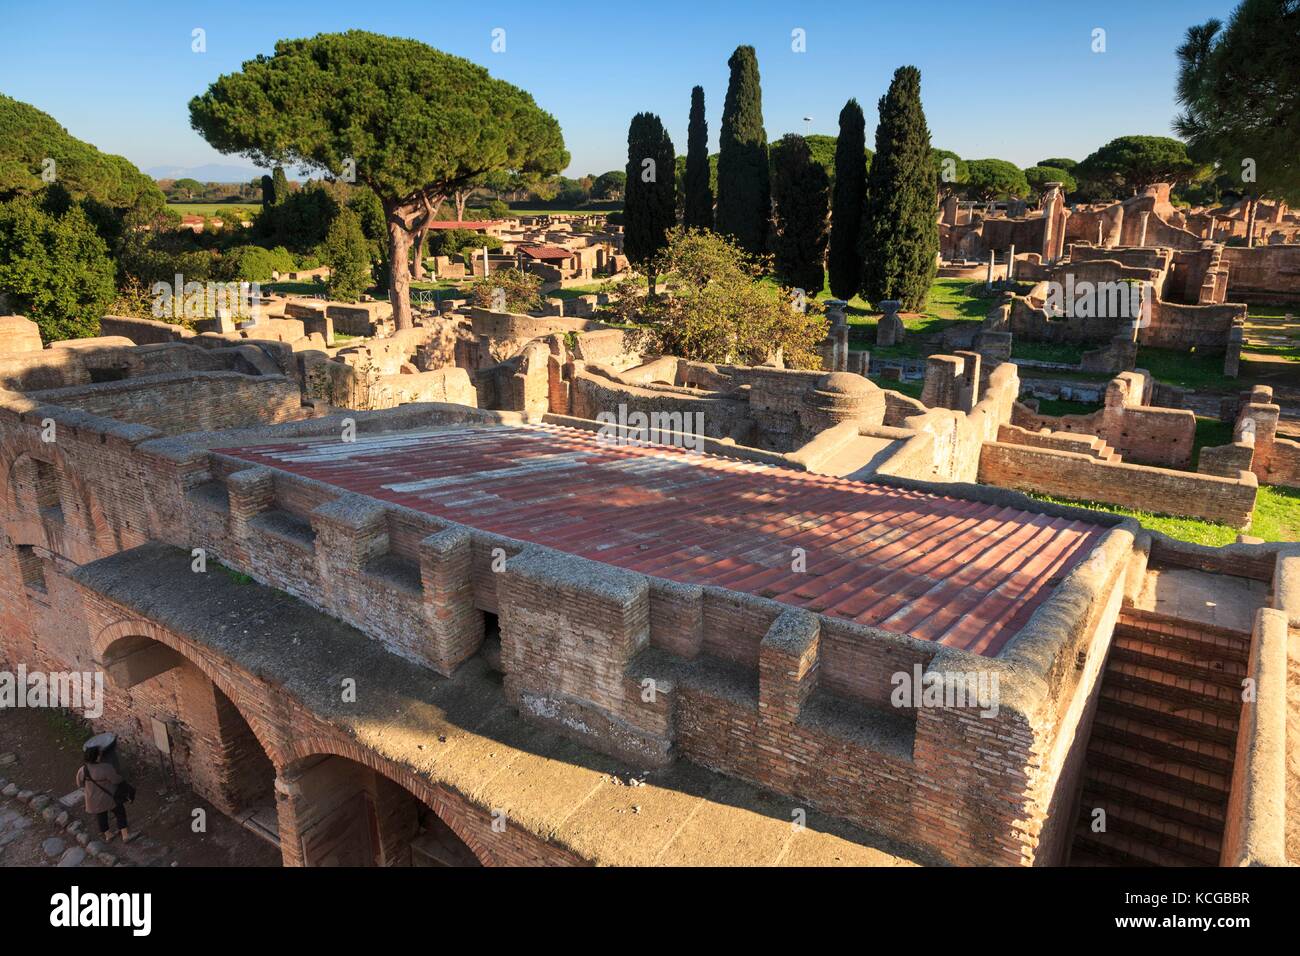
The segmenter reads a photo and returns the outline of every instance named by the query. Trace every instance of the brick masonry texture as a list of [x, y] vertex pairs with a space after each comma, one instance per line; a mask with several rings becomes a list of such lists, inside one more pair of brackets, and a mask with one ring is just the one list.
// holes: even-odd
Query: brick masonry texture
[[[59, 440], [42, 444], [39, 425], [50, 407], [11, 402], [0, 406], [0, 450], [6, 473], [5, 534], [0, 552], [0, 615], [8, 658], [96, 661], [124, 650], [113, 642], [139, 635], [177, 650], [225, 694], [234, 711], [183, 667], [135, 686], [113, 717], [144, 739], [150, 713], [187, 713], [178, 741], [196, 785], [225, 807], [245, 801], [258, 776], [239, 768], [255, 737], [273, 767], [287, 863], [333, 859], [315, 789], [372, 806], [381, 819], [396, 819], [384, 780], [354, 770], [360, 763], [437, 809], [485, 862], [579, 862], [586, 818], [573, 816], [574, 841], [545, 837], [557, 825], [540, 803], [508, 849], [490, 839], [493, 806], [461, 790], [447, 791], [377, 753], [398, 741], [347, 742], [324, 700], [279, 693], [248, 665], [262, 652], [230, 631], [197, 644], [176, 621], [157, 623], [116, 594], [141, 572], [91, 572], [106, 561], [146, 559], [153, 540], [206, 555], [255, 580], [354, 629], [349, 646], [369, 644], [434, 682], [478, 670], [487, 613], [499, 614], [504, 687], [481, 700], [512, 703], [527, 722], [576, 739], [578, 765], [607, 753], [623, 767], [705, 767], [862, 827], [937, 861], [1025, 864], [1059, 862], [1065, 844], [1046, 822], [1071, 777], [1076, 725], [1061, 718], [1090, 694], [1089, 673], [1073, 663], [1102, 655], [1131, 532], [915, 490], [888, 489], [661, 450], [600, 449], [566, 429], [491, 426], [492, 414], [430, 406], [355, 415], [366, 455], [354, 456], [337, 440], [287, 443], [280, 436], [337, 434], [338, 419], [272, 425], [250, 438], [165, 439], [152, 429], [57, 410]], [[680, 550], [708, 545], [708, 499], [665, 501], [664, 490], [682, 481], [739, 494], [756, 549], [778, 540], [786, 563], [791, 541], [809, 533], [809, 568], [827, 546], [827, 507], [867, 531], [860, 571], [880, 583], [859, 592], [896, 631], [856, 620], [790, 582], [770, 597], [713, 580], [675, 580], [635, 545], [636, 561], [562, 553], [564, 536], [619, 526], [620, 508], [601, 513], [598, 502], [623, 495], [698, 514], [694, 541], [673, 541], [656, 509], [640, 543]], [[899, 708], [891, 700], [896, 674], [998, 673], [1002, 685], [996, 716], [969, 707]], [[460, 436], [428, 461], [485, 469], [464, 459], [479, 437], [504, 449], [491, 468], [521, 468], [528, 481], [461, 480], [461, 470], [395, 477], [383, 469], [438, 433]], [[161, 584], [148, 605], [209, 630], [216, 623], [172, 585]], [[933, 536], [909, 521], [980, 529], [982, 564], [959, 536], [935, 549]], [[488, 520], [513, 486], [548, 495], [498, 525]], [[776, 512], [754, 513], [778, 478], [799, 488]], [[917, 567], [891, 585], [889, 559], [923, 542]], [[387, 483], [397, 495], [440, 494], [449, 511], [409, 506], [380, 492]], [[590, 498], [577, 496], [573, 460], [595, 455]], [[25, 579], [18, 546], [31, 548], [43, 565], [44, 591]], [[306, 474], [293, 474], [285, 448], [316, 461]], [[318, 772], [300, 762], [330, 754], [348, 759]], [[380, 858], [403, 844], [398, 832], [380, 835]], [[964, 590], [984, 575], [1004, 582], [992, 591]], [[1025, 560], [1006, 561], [1029, 540], [1042, 542]], [[845, 511], [844, 495], [867, 495], [868, 506]], [[995, 649], [988, 624], [1005, 622]], [[370, 475], [351, 488], [359, 461]], [[454, 422], [478, 417], [468, 434]], [[348, 659], [332, 650], [319, 665]], [[453, 427], [432, 433], [443, 415]], [[292, 629], [275, 640], [292, 646]]]

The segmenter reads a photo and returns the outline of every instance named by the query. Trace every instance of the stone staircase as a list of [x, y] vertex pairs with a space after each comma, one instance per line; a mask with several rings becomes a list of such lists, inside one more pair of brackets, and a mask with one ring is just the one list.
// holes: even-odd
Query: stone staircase
[[[1242, 691], [1251, 637], [1246, 633], [1129, 608], [1124, 610], [1117, 625], [1105, 669], [1084, 768], [1078, 820], [1070, 860], [1071, 865], [1187, 866], [1218, 865], [1234, 759]], [[1094, 810], [1105, 809], [1106, 832], [1092, 832]]]

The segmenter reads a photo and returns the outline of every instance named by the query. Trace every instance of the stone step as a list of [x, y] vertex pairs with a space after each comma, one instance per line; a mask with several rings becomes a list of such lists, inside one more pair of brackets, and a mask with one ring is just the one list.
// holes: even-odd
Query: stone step
[[1149, 667], [1118, 661], [1110, 661], [1103, 677], [1104, 684], [1139, 692], [1188, 707], [1203, 709], [1234, 718], [1239, 716], [1241, 705], [1240, 692], [1205, 680], [1174, 675]]
[[1155, 612], [1126, 607], [1122, 612], [1115, 629], [1115, 634], [1124, 634], [1174, 646], [1179, 646], [1245, 662], [1248, 658], [1251, 639], [1250, 633], [1212, 624], [1178, 619]]
[[1245, 662], [1209, 657], [1180, 648], [1154, 644], [1142, 638], [1116, 634], [1113, 640], [1110, 655], [1111, 660], [1163, 671], [1177, 676], [1203, 680], [1240, 691], [1246, 672]]
[[1238, 718], [1207, 710], [1196, 706], [1189, 706], [1125, 688], [1110, 686], [1103, 680], [1098, 703], [1098, 713], [1110, 713], [1200, 739], [1235, 748], [1238, 732]]
[[1203, 865], [1196, 859], [1184, 857], [1177, 853], [1160, 846], [1149, 844], [1120, 833], [1093, 833], [1086, 823], [1080, 823], [1076, 829], [1071, 856], [1072, 864], [1076, 854], [1083, 853], [1085, 858], [1106, 860], [1110, 865], [1149, 867], [1190, 867]]
[[1118, 743], [1162, 758], [1180, 761], [1227, 776], [1231, 774], [1234, 761], [1234, 751], [1231, 746], [1191, 735], [1180, 729], [1156, 725], [1145, 719], [1146, 713], [1141, 711], [1137, 717], [1100, 709], [1095, 713], [1092, 736]]
[[1090, 743], [1086, 758], [1089, 767], [1107, 770], [1160, 786], [1208, 802], [1226, 802], [1230, 789], [1230, 776], [1180, 761], [1160, 757], [1116, 742], [1095, 738]]
[[1086, 822], [1091, 820], [1086, 811], [1096, 805], [1106, 810], [1106, 833], [1095, 836], [1122, 835], [1133, 841], [1195, 861], [1198, 865], [1213, 866], [1219, 864], [1221, 847], [1221, 833], [1194, 826], [1151, 813], [1125, 800], [1096, 796], [1081, 813], [1080, 820]]
[[1104, 801], [1115, 801], [1136, 807], [1161, 818], [1219, 834], [1223, 832], [1225, 807], [1223, 802], [1202, 800], [1184, 793], [1101, 768], [1093, 768], [1086, 773], [1083, 794], [1083, 805], [1090, 808], [1104, 805]]
[[1179, 633], [1155, 631], [1143, 627], [1124, 624], [1122, 620], [1114, 630], [1114, 639], [1125, 638], [1163, 647], [1174, 649], [1208, 660], [1231, 661], [1242, 666], [1246, 665], [1249, 653], [1249, 644], [1236, 638], [1205, 632], [1195, 632], [1189, 628], [1178, 628]]

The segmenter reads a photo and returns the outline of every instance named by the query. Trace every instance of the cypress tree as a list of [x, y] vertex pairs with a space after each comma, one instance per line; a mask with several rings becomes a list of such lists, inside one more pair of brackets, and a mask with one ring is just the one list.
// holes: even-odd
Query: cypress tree
[[289, 194], [289, 189], [286, 175], [282, 167], [277, 165], [273, 171], [273, 204], [279, 205], [285, 202]]
[[862, 241], [863, 261], [862, 295], [872, 302], [888, 299], [901, 300], [905, 309], [916, 311], [924, 307], [937, 267], [938, 240], [936, 170], [931, 160], [930, 138], [920, 99], [920, 73], [915, 67], [907, 66], [898, 68], [887, 93], [880, 101], [875, 154], [868, 177]]
[[763, 124], [759, 73], [754, 47], [745, 45], [737, 48], [729, 60], [730, 78], [722, 116], [717, 186], [716, 228], [750, 253], [762, 253], [765, 248], [771, 213], [768, 149]]
[[268, 207], [275, 204], [275, 190], [274, 181], [270, 175], [268, 174], [262, 176], [260, 182], [263, 207]]
[[811, 150], [803, 136], [788, 134], [772, 146], [773, 164], [772, 193], [775, 206], [776, 228], [774, 236], [775, 269], [778, 276], [788, 285], [803, 290], [810, 297], [818, 296], [824, 285], [824, 261], [827, 244], [827, 220], [830, 192], [829, 178], [823, 166], [813, 160]]
[[652, 292], [654, 287], [654, 273], [650, 271], [654, 257], [667, 245], [667, 233], [675, 224], [676, 187], [674, 147], [658, 116], [650, 113], [637, 113], [629, 125], [624, 214], [624, 252], [632, 263], [649, 272]]
[[683, 223], [685, 227], [712, 229], [714, 224], [713, 196], [711, 188], [708, 149], [708, 135], [704, 104], [704, 92], [701, 86], [695, 86], [692, 91], [688, 133], [686, 165], [684, 180], [684, 200]]
[[827, 267], [831, 292], [837, 299], [848, 300], [859, 291], [862, 280], [861, 244], [863, 210], [866, 193], [865, 122], [861, 107], [855, 99], [849, 99], [839, 114], [839, 131], [834, 158], [835, 176]]

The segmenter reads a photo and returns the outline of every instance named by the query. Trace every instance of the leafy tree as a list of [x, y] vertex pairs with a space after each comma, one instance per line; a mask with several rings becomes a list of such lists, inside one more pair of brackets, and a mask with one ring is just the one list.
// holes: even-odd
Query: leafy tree
[[1055, 167], [1040, 165], [1023, 170], [1026, 179], [1032, 190], [1041, 193], [1045, 191], [1047, 183], [1054, 182], [1060, 182], [1065, 193], [1073, 193], [1077, 187], [1077, 182], [1069, 171]]
[[1069, 171], [1074, 169], [1078, 164], [1076, 160], [1065, 158], [1050, 158], [1038, 161], [1037, 166], [1048, 167]]
[[850, 99], [841, 110], [839, 117], [839, 135], [836, 141], [834, 182], [831, 227], [827, 265], [831, 292], [837, 299], [849, 300], [861, 286], [862, 268], [860, 241], [866, 192], [867, 164], [861, 157], [865, 151], [865, 120], [861, 107], [855, 99]]
[[644, 284], [632, 276], [617, 284], [612, 293], [611, 312], [636, 326], [628, 335], [632, 345], [647, 352], [679, 356], [697, 361], [760, 364], [780, 357], [787, 367], [816, 368], [821, 361], [815, 349], [827, 336], [826, 318], [819, 304], [807, 297], [804, 310], [795, 307], [793, 291], [763, 280], [771, 264], [767, 257], [753, 257], [727, 238], [712, 231], [676, 228], [670, 234], [668, 243], [654, 265], [672, 295], [646, 298]]
[[274, 169], [272, 175], [273, 194], [272, 199], [272, 204], [278, 204], [284, 202], [290, 194], [289, 184], [286, 175], [282, 166], [277, 165]]
[[708, 151], [708, 128], [705, 114], [704, 93], [702, 86], [696, 86], [692, 89], [683, 185], [684, 200], [683, 207], [683, 224], [689, 228], [712, 229], [714, 224], [714, 194], [713, 187], [716, 176], [716, 164], [711, 163]]
[[763, 124], [760, 80], [755, 51], [752, 46], [739, 46], [729, 60], [730, 78], [722, 115], [715, 222], [717, 230], [734, 238], [741, 247], [751, 253], [761, 253], [765, 248], [771, 212], [769, 168], [766, 134]]
[[243, 245], [231, 249], [225, 254], [232, 279], [254, 282], [263, 282], [272, 281], [274, 273], [292, 271], [296, 265], [292, 253], [282, 246], [271, 249], [255, 245]]
[[1198, 175], [1197, 167], [1188, 156], [1186, 146], [1180, 141], [1166, 137], [1133, 135], [1116, 138], [1085, 158], [1072, 172], [1079, 183], [1091, 186], [1094, 193], [1116, 195], [1134, 195], [1147, 186], [1160, 182], [1177, 183], [1189, 181]]
[[931, 157], [930, 137], [920, 98], [920, 71], [907, 65], [896, 70], [887, 94], [880, 99], [875, 154], [868, 179], [863, 228], [863, 296], [872, 302], [897, 298], [911, 311], [923, 308], [936, 271], [939, 242], [936, 202], [937, 176]]
[[1183, 111], [1175, 120], [1174, 129], [1187, 140], [1190, 154], [1198, 161], [1213, 164], [1234, 179], [1233, 190], [1247, 198], [1248, 241], [1253, 244], [1257, 199], [1267, 196], [1300, 205], [1300, 156], [1296, 155], [1300, 136], [1300, 6], [1292, 0], [1244, 0], [1232, 13], [1226, 27], [1216, 18], [1188, 29], [1184, 43], [1177, 50], [1179, 65], [1177, 96]]
[[49, 115], [10, 97], [0, 94], [0, 200], [39, 193], [52, 182], [61, 185], [74, 200], [89, 200], [89, 205], [115, 210], [119, 215], [138, 207], [157, 209], [165, 204], [165, 198], [155, 182], [123, 157], [103, 153], [90, 144], [73, 137]]
[[969, 180], [966, 186], [969, 193], [975, 198], [988, 201], [1003, 198], [1026, 198], [1031, 191], [1029, 182], [1024, 172], [1014, 164], [1008, 161], [990, 158], [970, 161], [967, 165], [969, 170]]
[[969, 183], [970, 179], [970, 171], [968, 163], [954, 152], [936, 148], [931, 150], [931, 156], [938, 180], [938, 187], [941, 195], [946, 196], [956, 191], [959, 186]]
[[80, 203], [68, 200], [66, 191], [56, 196], [24, 196], [0, 204], [0, 293], [9, 300], [11, 308], [35, 321], [45, 342], [98, 335], [100, 319], [115, 296], [115, 270], [107, 245], [92, 226]]
[[397, 328], [412, 327], [408, 269], [413, 233], [454, 189], [496, 169], [554, 173], [569, 163], [558, 124], [522, 90], [490, 76], [482, 67], [414, 41], [357, 31], [277, 42], [274, 54], [245, 62], [240, 72], [224, 75], [189, 103], [192, 126], [220, 151], [240, 153], [262, 166], [285, 163], [355, 180], [371, 188], [383, 206], [388, 235], [389, 292]]
[[803, 136], [788, 134], [774, 144], [771, 150], [774, 160], [772, 191], [775, 212], [774, 261], [776, 274], [787, 284], [813, 297], [821, 293], [825, 281], [824, 262], [827, 248], [830, 189], [829, 179], [823, 167], [815, 161]]
[[511, 268], [503, 268], [486, 277], [480, 277], [470, 287], [472, 300], [477, 307], [516, 313], [525, 313], [538, 310], [543, 305], [540, 290], [542, 283], [541, 276]]
[[182, 178], [175, 181], [173, 188], [187, 200], [191, 200], [203, 193], [204, 188], [203, 184], [192, 178]]
[[362, 230], [360, 218], [353, 210], [344, 207], [331, 224], [322, 249], [322, 260], [331, 269], [327, 285], [328, 294], [333, 298], [349, 301], [357, 299], [370, 285], [371, 273], [370, 247]]
[[622, 170], [612, 170], [602, 174], [595, 179], [592, 190], [593, 198], [604, 200], [618, 200], [624, 197], [627, 179], [626, 173]]
[[624, 214], [624, 251], [631, 263], [647, 269], [653, 293], [654, 271], [649, 266], [666, 244], [668, 231], [674, 226], [676, 201], [674, 169], [675, 157], [673, 145], [659, 118], [651, 113], [637, 113], [629, 125]]

